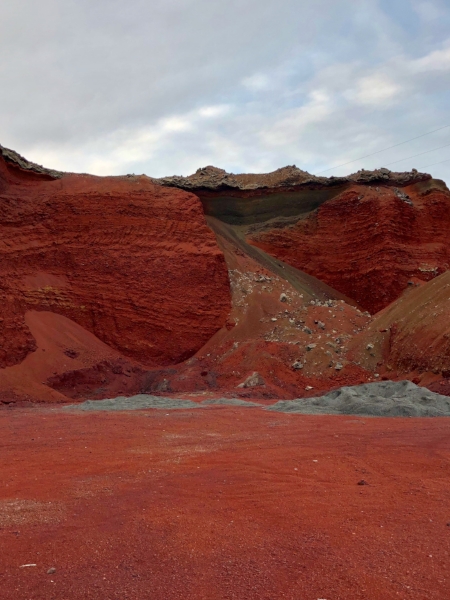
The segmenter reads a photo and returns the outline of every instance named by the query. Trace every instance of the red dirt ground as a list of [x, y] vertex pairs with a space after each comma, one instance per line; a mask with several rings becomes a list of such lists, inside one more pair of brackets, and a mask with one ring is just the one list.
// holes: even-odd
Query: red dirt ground
[[450, 419], [380, 419], [289, 415], [226, 407], [165, 412], [153, 410], [133, 413], [65, 413], [58, 408], [0, 409], [1, 468], [0, 517], [0, 595], [3, 600], [227, 600], [398, 600], [447, 600], [450, 596]]

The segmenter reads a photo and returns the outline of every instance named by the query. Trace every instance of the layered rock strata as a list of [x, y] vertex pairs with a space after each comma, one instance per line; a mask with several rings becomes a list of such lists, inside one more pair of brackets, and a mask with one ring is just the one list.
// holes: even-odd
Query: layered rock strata
[[206, 224], [201, 203], [197, 197], [184, 191], [155, 186], [148, 177], [101, 177], [57, 173], [29, 163], [14, 153], [2, 149], [0, 161], [0, 302], [2, 307], [0, 322], [0, 367], [17, 364], [37, 347], [24, 318], [26, 311], [49, 311], [65, 316], [95, 335], [112, 348], [147, 365], [165, 365], [179, 362], [194, 354], [225, 322], [230, 309], [230, 290], [226, 264], [213, 234]]
[[371, 172], [363, 170], [347, 177], [316, 177], [293, 166], [265, 174], [231, 174], [213, 167], [207, 167], [188, 177], [172, 177], [159, 180], [163, 184], [191, 190], [201, 198], [206, 213], [234, 226], [246, 235], [247, 241], [286, 263], [319, 279], [349, 297], [372, 313], [377, 312], [399, 297], [412, 278], [428, 281], [447, 269], [450, 263], [450, 245], [447, 234], [450, 224], [450, 193], [442, 181], [432, 179], [431, 175], [414, 171], [399, 174], [382, 168]]
[[101, 398], [147, 392], [159, 394], [224, 393], [242, 397], [289, 398], [315, 395], [333, 388], [386, 378], [407, 378], [444, 389], [450, 375], [448, 339], [450, 246], [447, 233], [450, 225], [450, 194], [444, 183], [419, 172], [361, 171], [346, 178], [318, 178], [292, 166], [264, 175], [233, 175], [209, 166], [186, 178], [176, 177], [154, 180], [145, 176], [99, 177], [61, 173], [31, 163], [13, 151], [0, 147], [0, 402]]
[[192, 191], [196, 193], [203, 191], [221, 191], [226, 190], [247, 191], [287, 189], [297, 186], [321, 186], [330, 187], [348, 184], [370, 184], [385, 183], [402, 186], [430, 179], [430, 175], [414, 170], [410, 172], [393, 172], [388, 169], [383, 168], [372, 171], [362, 170], [347, 177], [323, 177], [313, 175], [292, 165], [278, 169], [273, 172], [264, 174], [231, 174], [222, 169], [213, 166], [209, 166], [199, 169], [193, 174], [189, 176], [171, 176], [153, 180], [164, 186], [175, 187]]
[[411, 280], [428, 281], [447, 270], [450, 263], [450, 193], [443, 183], [434, 179], [400, 188], [383, 185], [377, 186], [354, 185], [308, 214], [282, 222], [271, 222], [249, 228], [247, 237], [248, 241], [274, 256], [320, 279], [350, 297], [372, 313], [376, 313], [398, 298]]

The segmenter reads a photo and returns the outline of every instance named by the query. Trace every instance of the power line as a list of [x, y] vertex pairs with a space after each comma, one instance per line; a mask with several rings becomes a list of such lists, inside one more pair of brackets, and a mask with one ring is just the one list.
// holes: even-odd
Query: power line
[[409, 139], [405, 141], [386, 148], [365, 156], [347, 162], [318, 172], [316, 173], [319, 174], [356, 162], [365, 158], [373, 156], [377, 154], [388, 150], [405, 144], [411, 141], [424, 137], [433, 133], [450, 127], [450, 125], [448, 125], [438, 129], [428, 132], [416, 137]]
[[388, 163], [384, 166], [389, 166], [409, 159], [414, 158], [418, 156], [421, 156], [428, 153], [445, 148], [450, 146], [450, 144], [446, 144], [446, 145], [430, 150], [404, 158], [390, 163]]
[[441, 164], [450, 161], [450, 159], [446, 159], [446, 160], [431, 164], [421, 167], [421, 169], [429, 168], [429, 167]]

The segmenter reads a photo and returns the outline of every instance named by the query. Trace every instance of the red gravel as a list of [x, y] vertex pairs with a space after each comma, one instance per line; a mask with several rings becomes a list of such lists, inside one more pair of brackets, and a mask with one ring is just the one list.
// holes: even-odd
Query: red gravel
[[[302, 416], [268, 413], [258, 409], [214, 408], [166, 412], [153, 410], [130, 413], [65, 413], [59, 408], [37, 407], [0, 410], [1, 465], [0, 470], [0, 594], [1, 600], [144, 599], [222, 600], [413, 599], [446, 600], [450, 597], [449, 557], [450, 545], [450, 419], [384, 419]], [[363, 478], [369, 485], [357, 485]]]

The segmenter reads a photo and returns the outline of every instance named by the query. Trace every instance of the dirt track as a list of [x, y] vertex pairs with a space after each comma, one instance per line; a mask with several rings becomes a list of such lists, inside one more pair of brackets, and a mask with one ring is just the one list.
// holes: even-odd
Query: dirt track
[[[447, 600], [450, 596], [450, 419], [376, 419], [348, 417], [286, 415], [259, 410], [219, 406], [203, 410], [145, 411], [130, 413], [72, 413], [53, 408], [5, 409], [0, 411], [1, 476], [0, 509], [0, 596], [2, 600], [140, 599], [176, 600], [303, 600], [396, 599]], [[56, 567], [55, 574], [46, 574], [50, 567]]]

